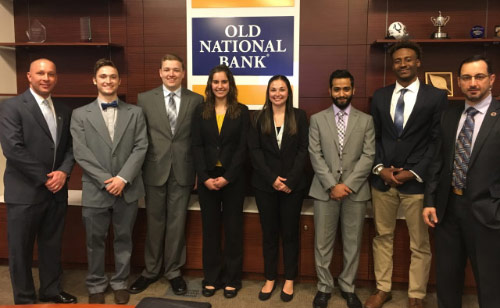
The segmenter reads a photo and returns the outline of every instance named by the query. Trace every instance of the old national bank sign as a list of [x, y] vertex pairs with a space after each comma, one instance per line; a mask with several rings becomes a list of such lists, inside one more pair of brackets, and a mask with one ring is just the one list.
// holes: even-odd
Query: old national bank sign
[[279, 0], [275, 1], [243, 0], [187, 0], [188, 56], [188, 88], [203, 95], [210, 70], [215, 66], [221, 64], [227, 65], [235, 76], [239, 94], [239, 101], [248, 105], [250, 109], [260, 109], [265, 100], [265, 93], [268, 81], [271, 76], [278, 74], [285, 75], [289, 78], [294, 90], [294, 105], [298, 107], [298, 67], [299, 15], [300, 9], [298, 0]]

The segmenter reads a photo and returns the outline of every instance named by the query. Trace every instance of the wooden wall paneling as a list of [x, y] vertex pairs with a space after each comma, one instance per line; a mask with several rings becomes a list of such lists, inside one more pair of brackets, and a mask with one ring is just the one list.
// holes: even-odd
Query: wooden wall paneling
[[68, 184], [68, 189], [73, 190], [81, 190], [82, 188], [82, 179], [83, 169], [77, 164], [79, 163], [75, 163], [74, 167], [70, 176]]
[[126, 45], [128, 42], [128, 35], [127, 33], [129, 28], [127, 21], [128, 16], [127, 11], [127, 5], [123, 1], [118, 1], [108, 0], [109, 2], [108, 13], [109, 11], [108, 28], [108, 32], [109, 42], [122, 45]]
[[362, 44], [363, 45], [349, 45], [347, 51], [347, 68], [353, 76], [355, 80], [355, 89], [356, 87], [355, 96], [358, 97], [363, 97], [367, 96], [366, 89], [366, 60], [367, 56], [366, 51], [366, 45]]
[[[303, 109], [306, 113], [308, 118], [312, 115], [321, 111], [331, 106], [332, 102], [331, 98], [327, 96], [323, 97], [301, 97], [299, 103], [299, 108]], [[328, 80], [326, 80], [325, 87], [326, 90], [327, 88]]]
[[306, 46], [302, 45], [300, 49], [299, 88], [300, 97], [328, 97], [329, 79], [331, 72], [337, 69], [347, 67], [347, 45], [329, 46]]
[[359, 97], [356, 95], [355, 94], [351, 103], [354, 107], [368, 114], [370, 114], [370, 102], [369, 98], [365, 97]]
[[65, 225], [62, 242], [63, 240], [61, 259], [62, 263], [74, 263], [87, 264], [86, 241], [85, 231], [82, 219], [82, 206], [68, 206], [65, 221]]
[[384, 46], [378, 45], [366, 45], [366, 52], [367, 56], [366, 61], [366, 75], [365, 92], [366, 96], [371, 97], [376, 90], [386, 85], [390, 84], [390, 82], [385, 81], [385, 75], [393, 76], [392, 70], [386, 68], [385, 61], [390, 62], [390, 58], [387, 56], [386, 58]]
[[127, 47], [144, 47], [144, 15], [143, 0], [128, 0], [124, 2], [126, 14], [126, 26], [127, 42], [126, 40]]
[[348, 0], [341, 0], [339, 1], [310, 1], [301, 5], [300, 39], [300, 45], [317, 45], [321, 46], [330, 45], [343, 45], [347, 44], [349, 31], [348, 26]]
[[185, 269], [203, 269], [202, 258], [202, 220], [200, 211], [188, 211], [187, 221], [185, 229], [186, 231], [186, 248], [187, 252]]
[[499, 38], [500, 40], [500, 37], [495, 37], [495, 26], [496, 26], [500, 25], [500, 1], [490, 0], [486, 2], [488, 3], [488, 22], [486, 26], [485, 27], [486, 33], [486, 37], [489, 38]]
[[310, 215], [302, 215], [300, 221], [300, 244], [299, 267], [299, 276], [305, 276], [316, 277], [315, 262], [314, 250], [315, 244], [314, 216]]
[[368, 0], [358, 0], [356, 1], [348, 1], [348, 19], [347, 23], [348, 27], [348, 35], [347, 40], [349, 45], [360, 44], [366, 44], [367, 35], [368, 19]]
[[[127, 69], [128, 78], [127, 91], [127, 103], [137, 103], [137, 95], [146, 90], [150, 88], [146, 87], [145, 78], [145, 58], [144, 49], [141, 45], [141, 47], [127, 47]], [[159, 77], [157, 74], [157, 83], [160, 81]], [[159, 58], [157, 61], [159, 66]], [[153, 84], [150, 85], [153, 87]]]
[[171, 0], [167, 1], [161, 0], [143, 0], [144, 16], [144, 42], [145, 46], [186, 46], [186, 39], [187, 35], [186, 24], [186, 2], [183, 0]]
[[368, 7], [368, 19], [367, 36], [366, 43], [369, 44], [373, 43], [375, 40], [386, 37], [387, 32], [386, 20], [387, 6], [387, 2], [378, 0], [369, 0]]
[[[258, 213], [247, 213], [244, 215], [243, 236], [243, 241], [244, 245], [243, 252], [243, 271], [253, 273], [264, 273], [264, 263], [262, 245], [262, 234], [260, 222], [260, 217]], [[280, 248], [278, 271], [279, 273], [283, 273], [282, 256]], [[280, 246], [281, 248], [281, 241]]]

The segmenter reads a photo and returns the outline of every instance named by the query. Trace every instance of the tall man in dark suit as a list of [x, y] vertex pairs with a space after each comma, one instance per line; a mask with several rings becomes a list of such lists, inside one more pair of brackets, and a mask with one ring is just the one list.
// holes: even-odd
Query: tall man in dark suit
[[447, 102], [446, 92], [421, 83], [416, 75], [420, 64], [421, 49], [417, 44], [403, 40], [393, 45], [389, 52], [392, 59], [392, 67], [396, 77], [396, 84], [379, 89], [374, 93], [371, 108], [375, 128], [376, 150], [372, 179], [372, 200], [376, 233], [373, 243], [374, 266], [377, 290], [365, 303], [365, 308], [378, 308], [391, 298], [393, 259], [393, 244], [398, 208], [401, 208], [405, 216], [410, 238], [411, 261], [409, 272], [409, 285], [408, 294], [410, 307], [423, 307], [422, 299], [425, 298], [431, 260], [431, 252], [427, 227], [421, 219], [424, 193], [424, 184], [428, 177], [427, 170], [435, 152], [441, 112]]
[[[202, 96], [180, 87], [185, 74], [185, 68], [181, 58], [172, 54], [167, 54], [162, 58], [159, 73], [164, 85], [138, 95], [138, 106], [142, 107], [147, 121], [149, 145], [143, 169], [143, 175], [146, 192], [147, 233], [145, 247], [145, 268], [140, 276], [129, 288], [130, 293], [140, 293], [163, 274], [169, 280], [175, 294], [180, 295], [187, 293], [186, 283], [182, 277], [180, 269], [185, 263], [186, 256], [185, 237], [185, 224], [188, 204], [191, 191], [195, 182], [195, 175], [193, 157], [191, 151], [191, 122], [196, 106], [203, 102]], [[163, 264], [164, 273], [160, 272]]]
[[[121, 101], [117, 96], [120, 79], [118, 71], [113, 62], [107, 59], [100, 59], [95, 63], [93, 81], [98, 91], [98, 98], [91, 103], [75, 110], [72, 115], [71, 130], [75, 159], [83, 169], [82, 182], [82, 215], [86, 233], [88, 272], [86, 283], [89, 293], [89, 304], [104, 304], [104, 293], [109, 285], [113, 288], [115, 304], [125, 304], [129, 302], [128, 284], [127, 280], [130, 272], [130, 259], [132, 251], [132, 233], [138, 207], [138, 199], [144, 197], [144, 188], [141, 170], [148, 146], [145, 120], [141, 108]], [[109, 281], [105, 274], [105, 249], [110, 220], [113, 224], [113, 241], [115, 261], [115, 272]]]
[[368, 180], [375, 155], [375, 135], [372, 117], [354, 108], [351, 103], [355, 90], [353, 77], [347, 70], [336, 70], [330, 76], [329, 90], [333, 103], [330, 107], [312, 116], [309, 132], [309, 150], [311, 162], [315, 175], [309, 193], [314, 198], [315, 254], [315, 261], [318, 280], [318, 291], [313, 302], [313, 308], [326, 308], [334, 286], [334, 282], [330, 270], [330, 266], [336, 234], [339, 226], [342, 234], [343, 256], [343, 268], [338, 280], [341, 295], [345, 298], [349, 308], [361, 308], [362, 304], [355, 292], [355, 280], [358, 269], [367, 200], [371, 197]]
[[40, 301], [62, 303], [76, 303], [76, 297], [62, 291], [60, 282], [62, 274], [61, 259], [61, 249], [68, 194], [67, 187], [67, 180], [74, 164], [69, 128], [71, 111], [63, 105], [54, 103], [50, 95], [57, 82], [56, 65], [48, 59], [39, 59], [32, 62], [27, 77], [31, 87], [22, 94], [0, 104], [0, 140], [3, 152], [7, 160], [4, 177], [5, 189], [5, 201], [7, 206], [9, 265], [15, 304], [31, 304], [36, 302], [36, 294], [31, 270], [35, 238], [37, 239], [40, 283], [39, 296]]
[[440, 308], [461, 308], [462, 298], [466, 260], [470, 259], [476, 282], [480, 308], [500, 308], [500, 165], [498, 161], [500, 150], [500, 102], [492, 98], [491, 90], [495, 79], [490, 62], [482, 56], [474, 56], [464, 60], [460, 65], [458, 72], [458, 84], [465, 97], [465, 103], [452, 104], [444, 111], [441, 122], [440, 144], [431, 168], [429, 179], [426, 186], [425, 203], [423, 214], [425, 223], [435, 228], [437, 298]]

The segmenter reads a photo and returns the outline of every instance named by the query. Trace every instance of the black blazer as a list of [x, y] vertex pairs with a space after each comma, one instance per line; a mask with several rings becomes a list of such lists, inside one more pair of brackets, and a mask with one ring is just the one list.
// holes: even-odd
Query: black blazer
[[7, 159], [4, 177], [5, 191], [5, 202], [13, 204], [36, 204], [47, 200], [53, 196], [60, 201], [67, 200], [67, 184], [54, 195], [44, 186], [47, 179], [47, 174], [55, 170], [63, 171], [69, 175], [74, 164], [71, 135], [69, 130], [71, 111], [64, 105], [54, 102], [57, 125], [57, 147], [55, 146], [45, 119], [35, 99], [28, 89], [22, 94], [0, 103], [0, 140], [4, 155]]
[[[376, 152], [374, 166], [382, 164], [386, 167], [392, 166], [414, 171], [426, 182], [428, 178], [428, 168], [434, 155], [439, 131], [439, 123], [442, 111], [447, 103], [447, 96], [446, 92], [420, 82], [420, 86], [414, 108], [408, 119], [401, 136], [398, 137], [397, 132], [390, 114], [391, 99], [395, 86], [394, 84], [380, 89], [374, 93], [371, 105], [371, 113], [373, 117], [375, 130]], [[415, 179], [398, 186], [398, 190], [403, 193], [414, 194], [424, 194], [424, 184]], [[371, 175], [371, 185], [381, 191], [387, 191], [390, 187], [384, 183], [379, 176]]]
[[249, 131], [248, 142], [250, 155], [253, 167], [252, 184], [253, 187], [261, 190], [274, 192], [273, 184], [278, 176], [288, 179], [285, 183], [290, 189], [295, 190], [304, 189], [307, 185], [307, 180], [304, 171], [306, 160], [308, 156], [308, 124], [305, 112], [302, 110], [294, 108], [295, 116], [298, 127], [297, 133], [291, 137], [285, 130], [282, 138], [281, 149], [278, 148], [276, 136], [274, 132], [274, 123], [272, 134], [263, 134], [260, 129], [260, 121], [256, 126], [252, 124]]
[[[490, 228], [500, 229], [500, 166], [498, 162], [500, 155], [500, 102], [493, 99], [483, 121], [474, 144], [467, 173], [465, 195], [470, 200], [473, 214], [479, 222]], [[450, 105], [443, 114], [442, 118], [438, 150], [430, 169], [430, 177], [427, 183], [424, 202], [424, 206], [436, 207], [438, 220], [442, 221], [446, 211], [452, 180], [453, 163], [455, 151], [456, 135], [460, 118], [465, 106], [463, 102]]]
[[209, 119], [203, 119], [202, 115], [205, 104], [201, 104], [196, 107], [192, 122], [192, 147], [197, 175], [199, 183], [204, 183], [209, 177], [208, 172], [214, 169], [218, 160], [222, 165], [225, 170], [223, 177], [229, 182], [233, 182], [237, 177], [242, 175], [243, 168], [246, 155], [246, 148], [247, 134], [249, 123], [249, 113], [247, 105], [239, 104], [241, 111], [239, 117], [232, 119], [226, 114], [223, 123], [220, 134], [219, 133], [216, 118], [215, 116]]

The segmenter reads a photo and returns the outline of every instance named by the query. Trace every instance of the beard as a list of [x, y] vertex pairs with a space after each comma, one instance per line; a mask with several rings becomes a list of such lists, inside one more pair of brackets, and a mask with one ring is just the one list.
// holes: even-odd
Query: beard
[[[339, 108], [339, 109], [343, 110], [349, 106], [351, 102], [353, 95], [346, 97], [336, 97], [338, 98], [331, 97], [333, 104]], [[345, 102], [340, 102], [341, 99], [345, 100]]]

